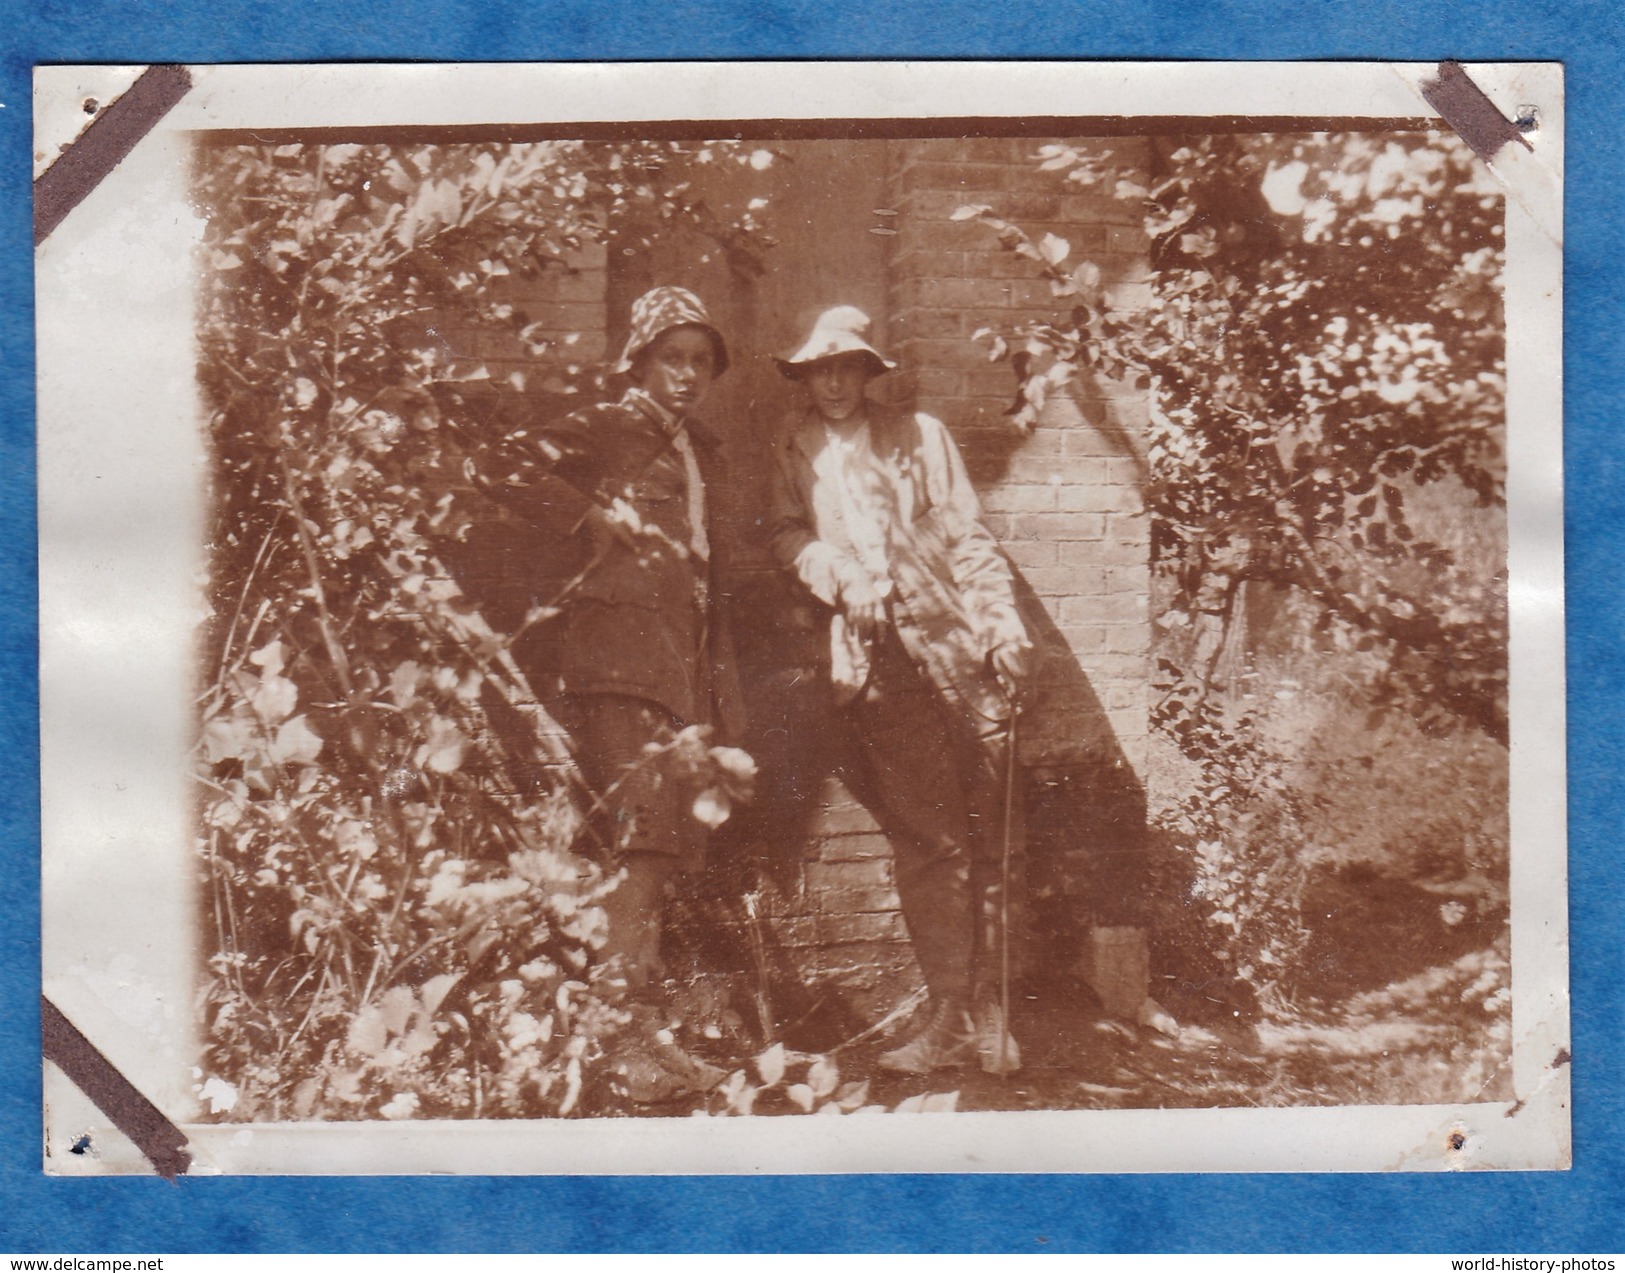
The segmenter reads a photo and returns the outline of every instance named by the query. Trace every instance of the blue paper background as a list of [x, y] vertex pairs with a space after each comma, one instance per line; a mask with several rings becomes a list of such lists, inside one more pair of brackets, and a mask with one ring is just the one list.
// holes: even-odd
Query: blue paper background
[[[41, 1253], [267, 1251], [781, 1251], [1400, 1250], [1534, 1255], [1625, 1250], [1622, 1037], [1621, 793], [1621, 596], [1613, 577], [1625, 511], [1625, 447], [1616, 437], [1622, 391], [1620, 190], [1625, 187], [1621, 12], [1615, 0], [1529, 0], [1494, 6], [1435, 1], [1274, 5], [1246, 0], [1077, 6], [1024, 0], [903, 0], [869, 7], [833, 0], [722, 4], [528, 0], [336, 0], [306, 7], [246, 0], [179, 0], [161, 5], [95, 0], [25, 0], [0, 23], [0, 510], [0, 829], [6, 859], [0, 880], [0, 1251]], [[40, 1174], [37, 720], [29, 68], [36, 62], [652, 59], [906, 56], [918, 58], [1059, 58], [1564, 60], [1568, 67], [1566, 430], [1575, 1163], [1573, 1172], [1387, 1177], [1276, 1176], [569, 1179], [183, 1179], [50, 1180]]]

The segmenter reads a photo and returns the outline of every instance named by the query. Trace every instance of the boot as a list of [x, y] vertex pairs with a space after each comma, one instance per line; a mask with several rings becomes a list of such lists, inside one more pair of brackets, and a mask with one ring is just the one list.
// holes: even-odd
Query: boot
[[726, 1072], [691, 1055], [676, 1042], [661, 1016], [651, 1005], [639, 1004], [632, 1009], [632, 1021], [610, 1048], [607, 1063], [613, 1087], [621, 1095], [637, 1104], [656, 1104], [711, 1090], [726, 1078]]
[[642, 1040], [629, 1041], [614, 1048], [606, 1062], [612, 1088], [618, 1095], [638, 1105], [664, 1104], [688, 1093], [690, 1089], [684, 1080], [667, 1069]]
[[655, 1039], [652, 1050], [654, 1056], [667, 1070], [685, 1083], [690, 1092], [704, 1092], [713, 1089], [725, 1079], [728, 1072], [694, 1056], [668, 1036], [669, 1032], [662, 1031]]
[[964, 1066], [976, 1055], [976, 1042], [970, 1016], [961, 1000], [937, 1002], [925, 1027], [896, 1048], [881, 1055], [877, 1062], [881, 1068], [902, 1073], [926, 1074], [939, 1069]]

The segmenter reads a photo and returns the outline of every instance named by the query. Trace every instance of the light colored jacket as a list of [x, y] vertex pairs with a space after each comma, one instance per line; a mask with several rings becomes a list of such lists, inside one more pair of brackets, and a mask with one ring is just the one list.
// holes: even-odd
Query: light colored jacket
[[[869, 404], [870, 444], [882, 472], [883, 532], [891, 583], [890, 614], [903, 645], [934, 686], [975, 724], [1007, 719], [1010, 707], [990, 667], [988, 655], [1001, 643], [1031, 644], [1015, 605], [1010, 564], [981, 518], [980, 506], [957, 447], [943, 423], [931, 416]], [[831, 610], [831, 676], [838, 702], [849, 702], [867, 683], [871, 654], [837, 609], [843, 581], [868, 574], [859, 562], [842, 508], [843, 459], [815, 411], [795, 418], [778, 445], [773, 477], [770, 535], [774, 556]]]

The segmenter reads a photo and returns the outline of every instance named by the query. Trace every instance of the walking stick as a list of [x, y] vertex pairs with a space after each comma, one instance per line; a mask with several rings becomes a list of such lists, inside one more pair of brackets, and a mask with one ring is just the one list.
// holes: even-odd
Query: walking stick
[[1007, 726], [1001, 856], [1000, 906], [1001, 970], [1000, 984], [1001, 1006], [1001, 1031], [999, 1043], [999, 1070], [1002, 1078], [1009, 1076], [1010, 1005], [1010, 964], [1009, 899], [1016, 761], [1017, 696], [1012, 693], [1007, 696], [1010, 712]]

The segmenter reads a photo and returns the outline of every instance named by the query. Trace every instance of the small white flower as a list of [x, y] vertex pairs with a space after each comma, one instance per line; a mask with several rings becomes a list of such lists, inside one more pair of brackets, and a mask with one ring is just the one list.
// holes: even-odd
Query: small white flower
[[726, 792], [718, 788], [709, 788], [696, 797], [692, 806], [692, 816], [704, 825], [714, 830], [726, 822], [731, 812], [731, 802]]
[[199, 1093], [201, 1099], [208, 1103], [212, 1114], [227, 1113], [236, 1105], [239, 1095], [237, 1089], [230, 1083], [218, 1077], [210, 1077], [203, 1084]]
[[397, 1094], [381, 1108], [380, 1113], [383, 1118], [391, 1120], [402, 1120], [414, 1117], [419, 1109], [419, 1098], [414, 1092], [402, 1092]]

